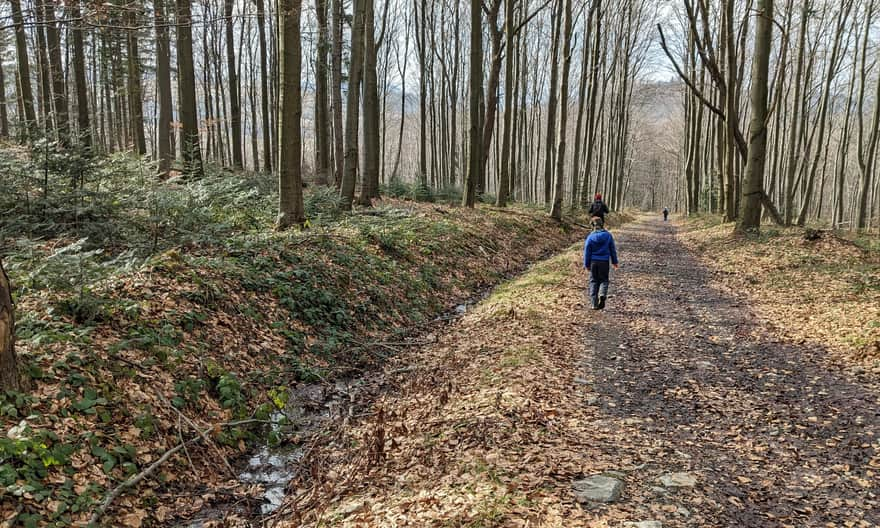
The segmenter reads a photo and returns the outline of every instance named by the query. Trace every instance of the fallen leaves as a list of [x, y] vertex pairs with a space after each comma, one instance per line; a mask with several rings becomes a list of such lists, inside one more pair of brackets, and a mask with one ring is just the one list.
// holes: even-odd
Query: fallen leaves
[[[265, 392], [308, 375], [344, 374], [351, 366], [365, 366], [398, 348], [368, 347], [355, 351], [340, 345], [350, 333], [366, 344], [387, 341], [389, 332], [420, 324], [529, 262], [572, 241], [572, 233], [564, 233], [539, 211], [456, 210], [455, 216], [436, 206], [390, 202], [387, 209], [405, 211], [400, 219], [361, 219], [304, 235], [259, 235], [220, 241], [216, 246], [169, 251], [152, 259], [148, 265], [88, 288], [108, 309], [105, 319], [90, 327], [80, 327], [57, 313], [58, 293], [46, 291], [19, 299], [19, 311], [33, 328], [44, 329], [45, 337], [19, 341], [22, 358], [42, 372], [32, 391], [36, 401], [26, 411], [41, 416], [32, 426], [77, 449], [63, 470], [57, 466], [41, 479], [50, 500], [0, 496], [0, 510], [38, 515], [48, 523], [54, 512], [48, 507], [68, 498], [67, 485], [84, 501], [78, 514], [67, 512], [52, 522], [66, 525], [85, 521], [89, 509], [128, 475], [152, 463], [177, 444], [188, 429], [163, 401], [163, 397], [185, 407], [187, 416], [201, 426], [229, 421], [235, 412], [249, 413], [269, 399]], [[219, 453], [203, 445], [187, 449], [131, 492], [135, 502], [107, 513], [107, 523], [134, 526], [187, 517], [210, 502], [210, 490], [227, 487], [229, 477], [224, 460], [237, 458], [246, 449], [245, 440], [217, 429], [209, 435], [219, 444]], [[351, 321], [331, 336], [321, 335], [321, 327], [337, 317]], [[224, 376], [241, 382], [221, 396], [216, 381]], [[19, 422], [4, 414], [0, 421], [5, 431]], [[346, 314], [334, 309], [340, 299], [351, 309]], [[292, 286], [300, 287], [287, 297], [277, 293]], [[241, 494], [259, 493], [240, 485]], [[242, 409], [232, 409], [228, 403], [241, 403]], [[388, 447], [399, 441], [386, 436]]]

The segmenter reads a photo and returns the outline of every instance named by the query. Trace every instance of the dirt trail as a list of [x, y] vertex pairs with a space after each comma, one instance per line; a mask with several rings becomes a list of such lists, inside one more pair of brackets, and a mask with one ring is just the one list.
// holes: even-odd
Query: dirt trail
[[598, 324], [586, 327], [591, 350], [584, 359], [584, 375], [599, 395], [597, 406], [617, 425], [595, 439], [609, 457], [631, 458], [647, 465], [643, 470], [627, 474], [630, 494], [661, 495], [653, 477], [669, 471], [688, 471], [697, 477], [697, 485], [679, 498], [686, 510], [663, 525], [700, 526], [880, 526], [880, 481], [878, 380], [856, 380], [825, 361], [826, 353], [819, 345], [795, 346], [777, 341], [769, 331], [754, 324], [745, 295], [735, 299], [710, 286], [710, 274], [676, 240], [674, 227], [647, 217], [616, 232], [624, 269], [616, 276], [615, 294]]
[[[607, 311], [594, 312], [587, 309], [579, 246], [537, 265], [518, 279], [500, 287], [486, 300], [438, 334], [434, 343], [395, 357], [386, 370], [384, 389], [362, 421], [350, 424], [323, 442], [312, 457], [309, 476], [293, 484], [297, 491], [272, 521], [279, 526], [448, 526], [731, 527], [880, 526], [879, 389], [877, 379], [856, 379], [831, 363], [820, 345], [789, 345], [756, 324], [745, 295], [733, 297], [712, 285], [711, 274], [676, 238], [674, 226], [655, 217], [645, 217], [614, 231], [621, 258], [621, 270], [614, 274]], [[572, 483], [598, 475], [621, 481], [622, 493], [608, 502], [587, 502]]]

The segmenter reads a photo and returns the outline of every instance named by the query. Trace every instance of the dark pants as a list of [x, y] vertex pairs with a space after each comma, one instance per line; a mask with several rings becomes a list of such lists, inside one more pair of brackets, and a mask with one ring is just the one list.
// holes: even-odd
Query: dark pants
[[590, 273], [589, 292], [591, 299], [595, 301], [598, 297], [603, 297], [607, 296], [609, 284], [610, 266], [610, 261], [601, 261], [591, 260]]

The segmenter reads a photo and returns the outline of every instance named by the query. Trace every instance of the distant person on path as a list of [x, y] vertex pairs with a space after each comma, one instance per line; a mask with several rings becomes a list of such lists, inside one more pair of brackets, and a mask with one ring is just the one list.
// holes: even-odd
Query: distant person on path
[[589, 213], [590, 217], [598, 217], [604, 221], [605, 215], [609, 213], [609, 209], [602, 199], [602, 195], [600, 193], [596, 193], [594, 198], [594, 202], [590, 205]]
[[663, 212], [664, 222], [668, 221], [669, 211], [669, 210], [666, 206], [663, 210]]
[[583, 264], [585, 269], [589, 270], [590, 275], [589, 286], [589, 293], [591, 301], [591, 308], [595, 310], [603, 310], [605, 306], [610, 279], [610, 266], [618, 270], [618, 257], [613, 237], [604, 227], [604, 220], [596, 215], [591, 222], [593, 230], [586, 239], [584, 249]]

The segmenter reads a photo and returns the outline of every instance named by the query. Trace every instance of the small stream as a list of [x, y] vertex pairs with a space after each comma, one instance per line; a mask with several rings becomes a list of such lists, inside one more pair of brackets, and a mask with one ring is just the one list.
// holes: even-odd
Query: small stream
[[249, 458], [247, 467], [237, 475], [240, 482], [250, 484], [258, 484], [264, 489], [263, 502], [260, 506], [260, 514], [265, 515], [273, 512], [280, 506], [284, 498], [287, 485], [293, 477], [292, 467], [294, 463], [302, 458], [302, 449], [297, 446], [289, 446], [271, 447], [267, 445], [262, 447]]
[[[185, 524], [178, 526], [188, 528], [203, 528], [207, 522], [221, 519], [229, 513], [235, 513], [252, 519], [270, 514], [281, 506], [286, 495], [288, 485], [295, 475], [297, 463], [303, 458], [303, 450], [301, 446], [289, 443], [271, 446], [267, 443], [259, 447], [243, 462], [237, 468], [239, 482], [246, 484], [259, 485], [263, 490], [262, 501], [258, 506], [252, 502], [238, 501], [225, 503], [221, 501], [206, 508]], [[280, 438], [307, 438], [329, 419], [351, 417], [357, 404], [363, 400], [366, 386], [376, 376], [381, 376], [381, 371], [358, 378], [342, 379], [329, 383], [315, 383], [298, 386], [292, 390], [285, 408], [272, 414], [268, 427]], [[467, 302], [458, 305], [435, 321], [439, 322], [459, 318], [489, 294], [489, 290]]]
[[[286, 487], [295, 475], [296, 463], [302, 459], [303, 451], [301, 446], [285, 442], [279, 445], [263, 444], [235, 467], [240, 483], [257, 485], [262, 488], [261, 502], [257, 505], [252, 501], [221, 501], [204, 509], [187, 523], [178, 526], [189, 528], [203, 528], [207, 522], [219, 520], [231, 512], [250, 518], [258, 517], [272, 513], [280, 507], [286, 495]], [[285, 408], [272, 414], [268, 426], [275, 435], [264, 435], [284, 438], [306, 438], [327, 420], [338, 417], [352, 407], [363, 384], [362, 380], [341, 379], [330, 384], [314, 383], [299, 386], [292, 390]]]

